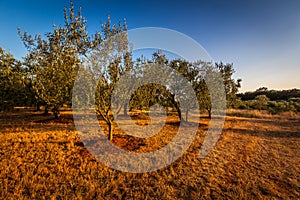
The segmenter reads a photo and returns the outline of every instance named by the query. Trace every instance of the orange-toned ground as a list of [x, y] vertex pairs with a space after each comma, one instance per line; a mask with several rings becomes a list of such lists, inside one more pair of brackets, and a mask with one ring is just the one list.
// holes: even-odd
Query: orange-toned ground
[[[26, 108], [10, 113], [0, 113], [0, 199], [215, 199], [219, 198], [244, 199], [263, 199], [268, 198], [289, 199], [300, 199], [300, 119], [299, 114], [286, 113], [274, 116], [258, 111], [247, 111], [229, 110], [222, 135], [215, 148], [203, 159], [199, 159], [199, 150], [209, 125], [209, 118], [201, 118], [200, 125], [196, 138], [186, 153], [170, 166], [157, 171], [141, 174], [130, 174], [111, 169], [98, 162], [86, 149], [81, 142], [75, 130], [70, 111], [62, 113], [62, 120], [51, 120], [52, 116], [45, 116]], [[153, 137], [145, 139], [138, 139], [125, 135], [116, 128], [113, 142], [120, 147], [130, 151], [145, 152], [160, 148], [169, 142], [176, 133], [178, 126], [177, 116], [168, 116], [168, 122], [160, 133]], [[135, 119], [138, 124], [145, 124], [148, 116], [137, 116]], [[100, 124], [105, 125], [101, 120]]]

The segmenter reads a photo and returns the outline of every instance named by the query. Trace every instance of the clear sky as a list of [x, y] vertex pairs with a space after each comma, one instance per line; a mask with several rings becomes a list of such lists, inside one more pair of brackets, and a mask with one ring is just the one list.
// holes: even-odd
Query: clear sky
[[[106, 14], [110, 13], [113, 23], [126, 18], [129, 29], [143, 27], [162, 27], [172, 29], [183, 33], [194, 39], [204, 47], [214, 60], [233, 63], [236, 71], [234, 78], [242, 78], [242, 91], [254, 90], [264, 85], [270, 89], [281, 89], [300, 88], [300, 12], [300, 0], [218, 0], [209, 0], [205, 1], [197, 0], [184, 1], [172, 0], [90, 0], [73, 0], [75, 6], [82, 6], [83, 15], [88, 21], [88, 29], [91, 34], [100, 29], [100, 23], [106, 21]], [[0, 0], [0, 46], [10, 51], [19, 59], [27, 53], [17, 34], [17, 26], [31, 34], [41, 34], [52, 30], [52, 24], [63, 25], [63, 7], [69, 5], [69, 0]]]

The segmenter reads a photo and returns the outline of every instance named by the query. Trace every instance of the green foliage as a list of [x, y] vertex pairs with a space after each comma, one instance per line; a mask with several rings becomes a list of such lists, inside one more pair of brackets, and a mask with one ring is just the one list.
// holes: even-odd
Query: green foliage
[[[175, 70], [185, 78], [192, 86], [197, 96], [197, 100], [193, 99], [185, 99], [181, 102], [182, 106], [177, 102], [181, 99], [186, 97], [177, 94], [184, 94], [184, 91], [189, 91], [183, 87], [181, 81], [171, 75], [170, 80], [171, 80], [166, 88], [153, 84], [149, 84], [138, 89], [132, 97], [131, 106], [135, 108], [148, 108], [155, 103], [158, 103], [166, 107], [172, 107], [178, 114], [180, 120], [185, 121], [182, 118], [182, 110], [185, 114], [185, 120], [188, 120], [188, 113], [191, 109], [198, 108], [207, 111], [210, 118], [212, 109], [210, 89], [216, 91], [216, 93], [221, 92], [218, 86], [218, 78], [221, 73], [221, 78], [223, 78], [223, 83], [226, 84], [226, 95], [229, 101], [233, 104], [239, 99], [236, 96], [241, 80], [236, 81], [232, 79], [233, 69], [232, 64], [215, 64], [215, 65], [209, 62], [200, 61], [192, 63], [179, 59], [171, 60], [169, 61], [161, 51], [153, 53], [153, 59], [146, 62], [149, 64], [153, 63], [158, 64], [163, 64]], [[208, 88], [206, 81], [210, 80], [210, 86], [214, 88]], [[142, 71], [138, 73], [141, 77], [145, 76]], [[193, 103], [198, 100], [198, 105]]]
[[237, 97], [237, 98], [233, 100], [233, 103], [231, 108], [238, 109], [249, 109], [249, 106], [246, 101], [242, 101], [241, 99]]
[[[193, 95], [188, 93], [190, 91], [184, 83], [182, 79], [180, 78], [178, 79], [171, 77], [171, 79], [175, 83], [170, 83], [171, 87], [169, 88], [171, 92], [171, 98], [170, 98], [172, 103], [175, 107], [178, 113], [179, 117], [183, 120], [181, 116], [181, 109], [185, 114], [185, 121], [188, 121], [188, 115], [190, 110], [194, 109], [198, 109], [199, 106], [194, 103], [197, 102], [197, 99], [192, 99]], [[197, 83], [200, 73], [199, 69], [194, 66], [190, 63], [184, 60], [177, 59], [172, 61], [171, 61], [169, 66], [180, 74], [192, 85], [193, 89], [194, 91], [198, 85]], [[177, 104], [178, 99], [181, 103], [181, 105]], [[190, 98], [185, 98], [188, 96]], [[174, 85], [173, 87], [171, 86]]]
[[[69, 9], [64, 9], [65, 26], [53, 26], [53, 30], [42, 35], [29, 35], [26, 31], [22, 33], [19, 28], [19, 35], [28, 51], [23, 63], [15, 60], [11, 54], [7, 54], [1, 49], [1, 97], [1, 103], [10, 101], [16, 104], [17, 100], [11, 99], [12, 95], [19, 99], [30, 99], [25, 101], [21, 101], [20, 105], [28, 102], [40, 104], [44, 104], [46, 109], [51, 109], [57, 119], [59, 115], [59, 110], [62, 105], [66, 104], [70, 105], [72, 98], [72, 90], [78, 70], [86, 75], [85, 80], [98, 81], [96, 85], [95, 106], [98, 115], [104, 119], [109, 128], [109, 139], [112, 139], [114, 120], [111, 103], [113, 91], [121, 76], [128, 72], [137, 80], [142, 77], [148, 77], [140, 66], [145, 64], [150, 68], [151, 64], [166, 65], [180, 74], [189, 82], [189, 86], [183, 86], [184, 82], [174, 72], [166, 76], [170, 80], [167, 86], [162, 86], [152, 83], [147, 84], [137, 89], [130, 97], [129, 106], [126, 102], [116, 101], [118, 114], [123, 107], [126, 116], [128, 106], [132, 109], [148, 109], [155, 104], [160, 104], [166, 107], [171, 107], [176, 110], [181, 121], [184, 121], [181, 112], [185, 113], [187, 122], [189, 111], [195, 108], [205, 109], [211, 117], [212, 104], [211, 100], [213, 96], [220, 94], [222, 88], [218, 87], [220, 81], [224, 85], [228, 107], [247, 107], [236, 97], [241, 80], [235, 80], [231, 77], [234, 73], [233, 64], [213, 63], [200, 61], [193, 63], [180, 59], [170, 60], [160, 51], [153, 53], [152, 61], [139, 59], [135, 62], [132, 61], [131, 51], [128, 44], [126, 23], [112, 24], [109, 15], [106, 23], [102, 24], [101, 30], [91, 36], [87, 35], [86, 22], [81, 12], [75, 13], [72, 1]], [[195, 92], [199, 105], [195, 104], [196, 99], [186, 99], [186, 96], [194, 96], [183, 92], [191, 85]], [[91, 95], [86, 97], [87, 102], [93, 102]], [[135, 84], [131, 82], [128, 86], [128, 91]], [[222, 78], [221, 81], [217, 78], [220, 74]], [[120, 96], [128, 94], [119, 92]], [[217, 93], [211, 93], [212, 89]], [[254, 101], [260, 102], [260, 98]], [[94, 88], [90, 85], [86, 87]]]
[[291, 111], [294, 112], [299, 112], [300, 110], [300, 90], [298, 89], [282, 90], [269, 90], [265, 87], [262, 87], [253, 92], [248, 92], [236, 95], [241, 98], [242, 102], [240, 106], [238, 106], [238, 108], [243, 109], [251, 109], [268, 110], [270, 113], [275, 114], [283, 112]]
[[197, 96], [200, 109], [201, 110], [206, 110], [208, 113], [209, 119], [211, 116], [212, 105], [211, 102], [211, 95], [209, 91], [208, 85], [207, 85], [205, 80], [208, 79], [209, 79], [210, 74], [212, 74], [215, 69], [211, 63], [208, 63], [200, 61], [194, 64], [197, 68], [201, 69], [202, 72], [196, 83], [195, 88], [195, 89]]
[[5, 50], [0, 47], [0, 104], [1, 105], [0, 110], [12, 110], [14, 106], [19, 106], [28, 105], [31, 103], [32, 99], [29, 80], [27, 76], [27, 72], [26, 68], [22, 67], [21, 62], [15, 59], [12, 54], [5, 52]]
[[254, 105], [253, 105], [256, 109], [261, 110], [266, 109], [267, 107], [267, 106], [269, 99], [266, 95], [259, 95], [255, 98], [254, 103]]
[[241, 109], [246, 109], [250, 110], [253, 109], [262, 110], [266, 110], [270, 112], [272, 114], [277, 114], [279, 113], [292, 111], [293, 112], [299, 112], [300, 110], [300, 98], [296, 97], [297, 98], [291, 98], [287, 100], [272, 101], [265, 95], [259, 95], [253, 100], [244, 101], [240, 100], [240, 105], [236, 108]]
[[216, 66], [219, 70], [222, 76], [224, 84], [227, 102], [227, 108], [232, 108], [234, 107], [237, 100], [237, 94], [238, 90], [241, 86], [241, 79], [234, 80], [233, 77], [232, 77], [235, 72], [233, 68], [233, 64], [223, 64], [221, 61], [220, 63], [216, 63]]
[[300, 89], [281, 90], [268, 90], [268, 88], [264, 87], [262, 87], [252, 92], [247, 92], [236, 95], [239, 97], [244, 101], [250, 100], [254, 100], [256, 96], [261, 95], [265, 95], [272, 101], [278, 101], [282, 100], [287, 101], [291, 98], [300, 98]]
[[278, 113], [290, 111], [295, 112], [299, 112], [300, 110], [300, 98], [292, 98], [287, 101], [282, 101], [284, 100], [278, 101], [269, 101], [267, 106], [267, 110], [271, 112], [272, 114], [276, 114]]
[[[97, 84], [97, 88], [95, 98], [95, 106], [97, 114], [103, 118], [107, 124], [109, 129], [109, 140], [112, 140], [113, 136], [113, 128], [114, 118], [112, 114], [112, 104], [111, 102], [112, 98], [112, 94], [115, 86], [118, 82], [121, 76], [132, 67], [131, 56], [128, 50], [128, 45], [126, 25], [112, 25], [109, 17], [107, 22], [102, 25], [102, 29], [103, 35], [102, 42], [93, 49], [88, 57], [92, 73], [94, 78], [98, 80]], [[124, 102], [119, 102], [120, 110]]]
[[[215, 95], [213, 99], [218, 99], [217, 95], [221, 95], [224, 91], [223, 92], [223, 87], [219, 87], [223, 84], [224, 88], [227, 101], [227, 108], [234, 107], [238, 99], [236, 95], [237, 91], [240, 86], [241, 78], [236, 81], [232, 78], [234, 72], [233, 65], [231, 64], [215, 63], [215, 64], [208, 62], [204, 62], [200, 61], [194, 64], [201, 72], [201, 76], [199, 76], [196, 82], [195, 90], [197, 94], [200, 107], [200, 109], [204, 109], [208, 112], [208, 116], [211, 117], [212, 105], [212, 96]], [[223, 106], [218, 101], [214, 103], [215, 108], [219, 108]], [[223, 83], [220, 83], [221, 80]]]
[[31, 84], [37, 100], [43, 102], [46, 106], [46, 108], [51, 108], [56, 118], [59, 116], [59, 108], [64, 104], [70, 104], [72, 95], [72, 89], [78, 68], [79, 64], [81, 63], [82, 59], [94, 45], [98, 44], [99, 37], [96, 33], [93, 42], [87, 34], [86, 27], [86, 21], [82, 16], [80, 11], [76, 16], [72, 2], [68, 13], [66, 8], [64, 9], [65, 27], [53, 26], [53, 31], [46, 33], [43, 39], [40, 35], [32, 36], [27, 34], [27, 32], [21, 33], [19, 28], [19, 35], [28, 51], [29, 52], [24, 63], [30, 70], [31, 80]]
[[[155, 65], [156, 66], [164, 65], [169, 67], [174, 70], [171, 70], [164, 76], [168, 82], [167, 87], [156, 84], [150, 83], [139, 88], [132, 96], [130, 105], [134, 108], [143, 108], [147, 110], [154, 104], [159, 104], [165, 107], [173, 108], [177, 112], [178, 116], [181, 121], [188, 121], [188, 114], [191, 109], [198, 108], [196, 104], [197, 99], [185, 98], [188, 96], [192, 97], [193, 95], [185, 93], [190, 90], [186, 86], [184, 79], [185, 79], [190, 83], [194, 90], [196, 90], [198, 86], [197, 82], [199, 81], [200, 72], [199, 68], [195, 67], [193, 64], [181, 59], [168, 60], [168, 58], [161, 52], [163, 51], [153, 52], [152, 60], [141, 63], [135, 67], [137, 79], [139, 76], [144, 78], [149, 76], [145, 72], [139, 69], [139, 65], [145, 65], [149, 68], [148, 72], [151, 71], [151, 66]], [[182, 118], [182, 111], [185, 115], [185, 119]], [[154, 75], [150, 75], [151, 79], [155, 79]], [[179, 73], [182, 77], [178, 76]], [[177, 73], [173, 73], [176, 71]]]

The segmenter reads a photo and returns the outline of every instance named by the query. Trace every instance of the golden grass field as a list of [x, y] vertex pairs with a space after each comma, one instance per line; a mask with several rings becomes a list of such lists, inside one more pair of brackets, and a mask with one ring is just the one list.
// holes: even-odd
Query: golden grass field
[[[52, 116], [44, 116], [29, 109], [21, 109], [11, 113], [0, 113], [0, 199], [300, 199], [300, 115], [291, 113], [273, 116], [259, 111], [248, 111], [228, 110], [222, 136], [213, 150], [203, 159], [199, 159], [199, 150], [209, 125], [209, 119], [204, 117], [200, 119], [200, 124], [196, 138], [186, 153], [175, 162], [169, 166], [157, 171], [139, 174], [127, 173], [108, 168], [98, 161], [86, 150], [76, 132], [70, 111], [63, 112], [61, 121], [51, 120]], [[141, 139], [126, 137], [117, 129], [113, 142], [117, 145], [130, 151], [145, 152], [162, 147], [176, 134], [178, 123], [167, 123], [159, 134], [151, 138]], [[176, 122], [175, 116], [169, 116], [168, 120]]]

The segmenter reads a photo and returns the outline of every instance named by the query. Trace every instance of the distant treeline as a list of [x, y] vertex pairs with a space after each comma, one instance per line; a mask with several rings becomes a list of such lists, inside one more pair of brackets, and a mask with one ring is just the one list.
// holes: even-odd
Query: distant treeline
[[237, 94], [237, 96], [241, 98], [241, 100], [245, 101], [250, 100], [254, 100], [257, 96], [261, 95], [265, 95], [267, 97], [272, 101], [278, 101], [282, 100], [283, 101], [287, 101], [292, 98], [300, 98], [300, 89], [279, 90], [269, 90], [265, 87], [261, 87], [255, 91], [242, 93]]
[[235, 101], [234, 108], [252, 110], [252, 109], [261, 110], [266, 110], [273, 114], [290, 111], [295, 112], [300, 112], [300, 89], [280, 90], [269, 90], [265, 87], [261, 87], [255, 91], [237, 94], [239, 100]]

